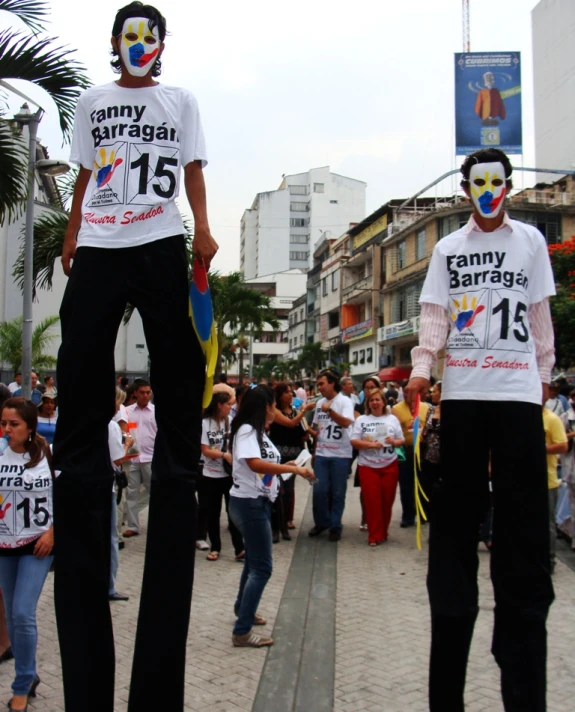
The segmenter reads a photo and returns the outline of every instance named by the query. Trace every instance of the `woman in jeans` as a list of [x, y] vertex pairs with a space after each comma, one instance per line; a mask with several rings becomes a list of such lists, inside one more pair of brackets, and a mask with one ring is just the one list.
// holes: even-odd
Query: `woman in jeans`
[[[275, 386], [275, 401], [276, 409], [274, 420], [269, 429], [269, 437], [280, 453], [282, 464], [293, 461], [299, 455], [303, 448], [303, 442], [306, 432], [302, 427], [302, 422], [307, 411], [315, 410], [315, 404], [311, 403], [301, 408], [299, 412], [293, 405], [294, 396], [291, 385], [285, 382], [281, 382]], [[272, 535], [273, 543], [278, 543], [280, 539], [280, 532], [284, 540], [292, 540], [287, 527], [291, 521], [295, 494], [295, 482], [294, 477], [280, 482], [279, 494], [272, 506]]]
[[[227, 513], [229, 509], [230, 488], [232, 484], [232, 477], [224, 470], [224, 461], [231, 465], [232, 460], [228, 445], [230, 423], [231, 395], [226, 391], [214, 392], [211, 402], [204, 412], [201, 445], [203, 465], [203, 472], [199, 488], [199, 505], [206, 522], [207, 531], [210, 541], [210, 551], [206, 557], [210, 561], [218, 561], [221, 552], [220, 519], [222, 498], [224, 498]], [[235, 525], [229, 520], [229, 529], [236, 558], [241, 560], [244, 549], [242, 537]]]
[[0, 503], [4, 525], [0, 533], [0, 586], [3, 592], [9, 635], [15, 659], [15, 679], [12, 686], [13, 696], [8, 704], [9, 710], [27, 710], [29, 696], [35, 697], [37, 687], [40, 682], [36, 669], [37, 630], [36, 623], [36, 607], [53, 558], [51, 554], [53, 546], [52, 503], [53, 478], [49, 461], [49, 449], [45, 440], [36, 433], [38, 412], [35, 404], [22, 398], [9, 398], [3, 405], [0, 423], [3, 433], [9, 437], [9, 446], [0, 458], [0, 472], [5, 480]]
[[273, 645], [273, 639], [255, 634], [252, 629], [253, 625], [264, 625], [267, 621], [257, 614], [257, 608], [266, 585], [272, 573], [272, 539], [270, 521], [271, 505], [277, 496], [278, 488], [277, 475], [289, 473], [313, 480], [314, 476], [310, 469], [298, 467], [293, 462], [279, 465], [281, 457], [278, 451], [265, 433], [265, 428], [273, 422], [275, 410], [273, 389], [267, 386], [258, 386], [245, 394], [237, 414], [232, 423], [231, 438], [231, 447], [233, 455], [233, 481], [229, 508], [230, 516], [244, 537], [245, 556], [238, 594], [234, 608], [237, 618], [232, 637], [233, 645], [237, 647], [259, 647]]

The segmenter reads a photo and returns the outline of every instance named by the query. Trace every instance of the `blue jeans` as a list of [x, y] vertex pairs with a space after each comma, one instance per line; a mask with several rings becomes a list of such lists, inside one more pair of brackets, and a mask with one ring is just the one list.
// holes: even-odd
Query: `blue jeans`
[[117, 514], [116, 493], [114, 488], [112, 495], [112, 513], [111, 536], [111, 548], [110, 571], [109, 595], [116, 593], [115, 587], [115, 583], [119, 562], [119, 540], [117, 526]]
[[342, 529], [341, 521], [345, 505], [347, 482], [352, 458], [329, 458], [321, 456], [316, 456], [314, 466], [314, 472], [318, 481], [313, 489], [313, 513], [315, 525], [323, 529], [329, 529], [340, 533]]
[[36, 608], [43, 586], [53, 560], [52, 555], [40, 560], [31, 554], [21, 556], [0, 556], [0, 584], [4, 599], [8, 632], [15, 659], [15, 678], [12, 687], [14, 695], [27, 695], [36, 677], [36, 657], [37, 641]]
[[244, 565], [240, 581], [239, 589], [234, 609], [238, 617], [233, 630], [233, 635], [244, 635], [252, 629], [255, 615], [265, 587], [272, 573], [272, 537], [270, 520], [271, 512], [271, 502], [267, 497], [247, 498], [242, 498], [231, 496], [229, 508], [230, 517], [243, 536], [245, 551]]

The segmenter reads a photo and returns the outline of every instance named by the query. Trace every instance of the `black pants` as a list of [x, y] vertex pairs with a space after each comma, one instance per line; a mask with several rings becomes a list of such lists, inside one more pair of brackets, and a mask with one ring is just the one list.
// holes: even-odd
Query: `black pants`
[[400, 497], [402, 508], [402, 523], [410, 525], [414, 523], [416, 515], [415, 502], [415, 486], [414, 471], [413, 450], [413, 446], [404, 446], [406, 460], [399, 463], [399, 477]]
[[230, 489], [233, 483], [231, 476], [217, 478], [203, 475], [199, 484], [199, 515], [205, 517], [207, 531], [210, 541], [210, 551], [215, 552], [221, 552], [220, 522], [222, 499], [224, 497], [226, 512], [228, 516], [228, 526], [236, 556], [244, 550], [243, 537], [229, 516]]
[[[67, 712], [112, 712], [114, 705], [114, 645], [108, 598], [111, 516], [109, 503], [113, 477], [108, 446], [108, 424], [114, 414], [115, 384], [114, 345], [127, 301], [140, 311], [151, 361], [151, 377], [158, 429], [153, 460], [147, 545], [129, 704], [130, 712], [183, 708], [185, 654], [193, 581], [196, 513], [195, 482], [200, 457], [201, 405], [205, 369], [203, 356], [188, 315], [188, 282], [184, 237], [177, 236], [130, 248], [110, 249], [79, 247], [61, 307], [62, 341], [58, 359], [59, 415], [54, 448], [54, 467], [62, 471], [55, 484], [54, 503], [56, 566], [55, 600]], [[169, 619], [160, 613], [169, 606]]]
[[[295, 494], [295, 475], [287, 480], [279, 479], [280, 488], [276, 500], [272, 503], [271, 516], [271, 527], [274, 534], [277, 532], [288, 533], [287, 523], [292, 520], [292, 512], [294, 508]], [[293, 461], [294, 458], [284, 458], [281, 459], [281, 464]]]
[[489, 508], [488, 462], [491, 455], [494, 510], [491, 568], [495, 604], [492, 652], [501, 670], [501, 688], [505, 712], [544, 712], [546, 708], [546, 618], [554, 596], [549, 567], [549, 544], [546, 455], [541, 406], [527, 403], [507, 402], [447, 401], [442, 403], [441, 438], [441, 484], [434, 490], [427, 583], [431, 607], [432, 629], [430, 672], [430, 712], [462, 712], [464, 708], [464, 691], [467, 660], [478, 609], [478, 530]]

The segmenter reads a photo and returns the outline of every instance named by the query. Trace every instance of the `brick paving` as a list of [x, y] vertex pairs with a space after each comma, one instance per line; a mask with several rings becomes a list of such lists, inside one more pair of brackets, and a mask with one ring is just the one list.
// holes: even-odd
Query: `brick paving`
[[[406, 712], [427, 711], [427, 671], [429, 636], [429, 616], [425, 586], [426, 552], [416, 550], [413, 529], [400, 530], [397, 503], [388, 544], [373, 550], [365, 544], [366, 535], [358, 531], [359, 515], [358, 490], [350, 487], [344, 521], [344, 537], [338, 546], [334, 712]], [[230, 639], [234, 619], [232, 607], [242, 567], [233, 560], [232, 544], [224, 530], [222, 558], [216, 563], [207, 562], [204, 555], [197, 551], [196, 580], [188, 649], [185, 711], [190, 712], [232, 712], [251, 711], [266, 658], [265, 650], [233, 649]], [[554, 578], [557, 598], [549, 618], [549, 712], [565, 712], [573, 707], [575, 696], [575, 659], [572, 642], [575, 638], [575, 573], [560, 561]], [[120, 559], [117, 589], [130, 595], [130, 602], [112, 604], [117, 660], [115, 712], [126, 711], [145, 542], [144, 535], [128, 541]], [[481, 612], [478, 619], [468, 673], [467, 712], [501, 712], [498, 671], [490, 653], [493, 597], [488, 577], [488, 553], [482, 549], [480, 574]], [[49, 577], [38, 607], [39, 640], [38, 667], [42, 682], [28, 709], [49, 712], [64, 711], [61, 675], [53, 607], [52, 581]], [[274, 573], [262, 600], [261, 611], [269, 620], [262, 632], [271, 633], [291, 564], [295, 543], [283, 542], [274, 547]], [[9, 700], [14, 663], [0, 665], [0, 705]], [[297, 533], [310, 489], [307, 484], [298, 480], [296, 500]], [[145, 534], [146, 511], [142, 512], [142, 530]]]

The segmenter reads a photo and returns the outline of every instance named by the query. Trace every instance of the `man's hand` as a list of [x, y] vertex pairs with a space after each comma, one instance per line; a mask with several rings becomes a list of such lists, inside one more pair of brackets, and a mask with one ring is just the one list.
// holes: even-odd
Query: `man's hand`
[[332, 402], [331, 400], [325, 402], [321, 408], [322, 412], [323, 412], [327, 413], [331, 408]]
[[218, 244], [211, 235], [208, 227], [202, 228], [196, 227], [195, 233], [192, 244], [193, 253], [196, 258], [200, 258], [203, 262], [207, 271], [213, 258], [216, 254], [219, 248]]
[[430, 388], [430, 380], [420, 377], [415, 377], [410, 379], [409, 383], [404, 389], [404, 396], [407, 403], [412, 411], [413, 412], [418, 394], [422, 397], [427, 396]]
[[68, 276], [70, 275], [71, 267], [71, 262], [75, 257], [77, 246], [77, 240], [75, 235], [66, 234], [64, 240], [61, 260], [64, 273]]
[[544, 407], [546, 402], [549, 398], [549, 384], [545, 383], [542, 383], [542, 404]]

